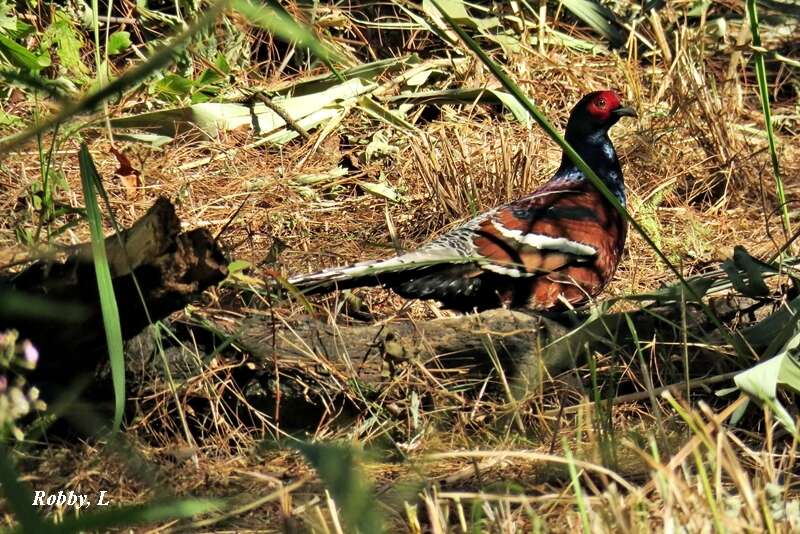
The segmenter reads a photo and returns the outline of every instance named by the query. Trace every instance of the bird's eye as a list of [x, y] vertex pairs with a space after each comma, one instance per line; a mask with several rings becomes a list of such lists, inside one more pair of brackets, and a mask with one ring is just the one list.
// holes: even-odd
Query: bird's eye
[[600, 98], [596, 100], [596, 106], [601, 109], [606, 107], [606, 101], [604, 98]]

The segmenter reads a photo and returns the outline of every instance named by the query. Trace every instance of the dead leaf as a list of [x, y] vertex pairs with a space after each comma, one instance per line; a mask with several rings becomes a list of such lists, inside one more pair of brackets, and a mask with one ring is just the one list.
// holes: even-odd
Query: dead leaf
[[140, 172], [132, 166], [127, 156], [122, 152], [114, 147], [111, 147], [111, 151], [118, 161], [119, 166], [114, 173], [115, 178], [118, 178], [124, 188], [127, 200], [134, 200], [139, 194], [139, 188], [141, 187]]

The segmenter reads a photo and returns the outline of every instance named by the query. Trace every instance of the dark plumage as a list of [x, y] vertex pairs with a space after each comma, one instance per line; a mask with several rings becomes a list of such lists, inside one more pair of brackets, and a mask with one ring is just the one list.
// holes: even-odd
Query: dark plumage
[[[321, 292], [362, 286], [379, 285], [390, 288], [406, 298], [436, 299], [449, 308], [461, 310], [483, 309], [504, 306], [549, 309], [563, 302], [578, 304], [602, 291], [614, 274], [622, 253], [627, 233], [627, 223], [564, 153], [559, 169], [547, 183], [529, 195], [479, 215], [453, 231], [412, 251], [388, 259], [371, 261], [290, 278], [289, 283], [307, 292]], [[607, 130], [623, 116], [635, 116], [633, 109], [622, 107], [619, 97], [612, 91], [597, 91], [584, 96], [572, 110], [564, 136], [624, 205], [625, 199], [623, 175]]]

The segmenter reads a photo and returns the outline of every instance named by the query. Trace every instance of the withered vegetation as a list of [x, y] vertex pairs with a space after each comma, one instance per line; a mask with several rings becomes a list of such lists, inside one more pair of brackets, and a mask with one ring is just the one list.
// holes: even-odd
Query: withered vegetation
[[[489, 365], [485, 381], [455, 369], [431, 369], [414, 356], [376, 363], [380, 387], [360, 376], [365, 355], [339, 345], [336, 354], [322, 354], [299, 332], [295, 338], [299, 364], [282, 368], [280, 357], [258, 359], [238, 337], [243, 320], [254, 317], [287, 331], [309, 316], [334, 331], [367, 321], [389, 330], [401, 320], [419, 322], [455, 316], [429, 302], [408, 302], [378, 287], [311, 298], [273, 299], [274, 280], [292, 274], [389, 255], [442, 234], [475, 213], [523, 195], [545, 181], [558, 166], [561, 151], [541, 129], [520, 122], [506, 109], [476, 99], [456, 104], [403, 98], [407, 93], [501, 87], [484, 66], [458, 42], [449, 43], [411, 17], [429, 15], [419, 6], [355, 4], [286, 6], [354, 65], [394, 57], [393, 67], [367, 78], [369, 101], [400, 115], [413, 129], [380, 117], [366, 100], [353, 99], [329, 121], [284, 144], [263, 144], [249, 125], [211, 132], [194, 129], [159, 147], [110, 139], [102, 124], [85, 134], [119, 225], [128, 228], [162, 195], [174, 201], [184, 229], [207, 228], [236, 265], [228, 279], [196, 302], [126, 343], [129, 414], [122, 438], [111, 442], [41, 437], [21, 454], [24, 479], [38, 490], [79, 488], [83, 494], [105, 490], [114, 504], [144, 503], [167, 495], [228, 497], [228, 509], [190, 522], [154, 524], [153, 529], [187, 528], [208, 531], [348, 532], [339, 503], [298, 451], [284, 446], [295, 438], [346, 443], [364, 451], [359, 460], [388, 531], [445, 532], [594, 531], [598, 532], [685, 531], [790, 532], [800, 528], [797, 444], [767, 410], [752, 405], [736, 425], [728, 419], [745, 398], [715, 396], [742, 367], [725, 341], [650, 338], [584, 355], [577, 366], [520, 391], [499, 365]], [[532, 9], [494, 6], [513, 38], [481, 41], [552, 122], [563, 126], [571, 106], [587, 91], [613, 87], [639, 114], [639, 120], [620, 123], [611, 133], [624, 170], [630, 212], [686, 277], [716, 271], [740, 244], [753, 258], [771, 259], [790, 238], [782, 227], [743, 4], [717, 2], [695, 17], [690, 2], [672, 2], [639, 18], [632, 2], [609, 2], [627, 20], [626, 41], [614, 49], [558, 3]], [[19, 270], [29, 258], [56, 257], [89, 239], [89, 228], [76, 212], [57, 211], [42, 219], [41, 152], [55, 142], [51, 132], [0, 162], [0, 264]], [[212, 32], [218, 40], [235, 39], [253, 57], [234, 67], [215, 101], [242, 101], [242, 90], [287, 91], [330, 71], [299, 48], [283, 43], [231, 13]], [[792, 222], [800, 199], [800, 136], [797, 17], [761, 24], [767, 62], [779, 160]], [[676, 280], [639, 235], [631, 231], [620, 269], [600, 300], [654, 291]], [[60, 207], [82, 208], [77, 136], [59, 132], [50, 165], [65, 182], [53, 191], [53, 202]], [[758, 320], [797, 296], [792, 279], [782, 275], [769, 278], [769, 294], [740, 305], [728, 325]], [[109, 116], [120, 117], [166, 108], [168, 98], [147, 86], [109, 104]], [[29, 119], [50, 109], [52, 102], [10, 97], [4, 111]], [[619, 299], [606, 313], [637, 309], [642, 303]], [[122, 151], [137, 175], [127, 171], [112, 147]], [[573, 45], [560, 34], [595, 47], [592, 51]], [[390, 352], [384, 345], [368, 356], [374, 360]], [[195, 58], [193, 77], [209, 66]], [[0, 504], [5, 524], [13, 524], [11, 513]], [[412, 52], [419, 63], [398, 66]], [[144, 23], [133, 16], [134, 39]], [[169, 105], [190, 105], [189, 94]], [[413, 68], [417, 74], [412, 83], [402, 74]], [[490, 15], [473, 6], [475, 20]]]

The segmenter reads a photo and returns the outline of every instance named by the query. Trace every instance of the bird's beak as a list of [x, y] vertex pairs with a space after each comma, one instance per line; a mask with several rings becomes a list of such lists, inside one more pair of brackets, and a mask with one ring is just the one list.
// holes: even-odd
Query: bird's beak
[[629, 117], [634, 117], [634, 118], [638, 117], [637, 113], [633, 108], [627, 107], [620, 107], [612, 111], [612, 114], [618, 117], [628, 116]]

